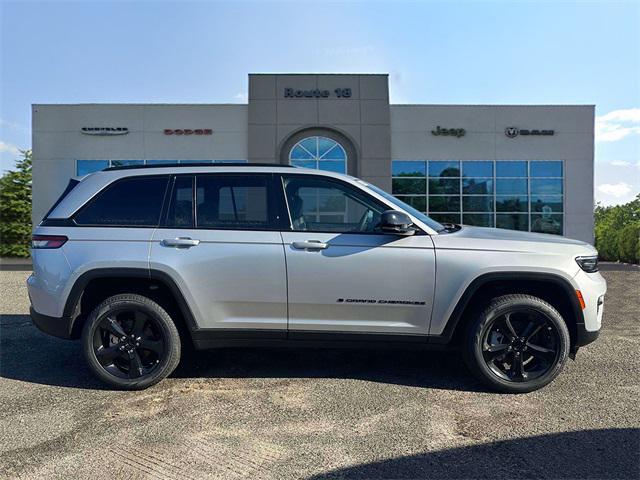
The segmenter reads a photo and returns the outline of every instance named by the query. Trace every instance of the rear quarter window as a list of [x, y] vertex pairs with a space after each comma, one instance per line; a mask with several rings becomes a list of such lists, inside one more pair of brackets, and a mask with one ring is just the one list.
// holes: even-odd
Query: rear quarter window
[[151, 177], [136, 177], [119, 180], [108, 186], [98, 194], [84, 207], [75, 215], [74, 220], [79, 225], [131, 226], [136, 227], [149, 227], [158, 226], [169, 176], [153, 176]]
[[79, 180], [75, 179], [70, 179], [65, 189], [44, 216], [42, 220], [46, 220], [53, 211], [64, 199], [80, 182]]

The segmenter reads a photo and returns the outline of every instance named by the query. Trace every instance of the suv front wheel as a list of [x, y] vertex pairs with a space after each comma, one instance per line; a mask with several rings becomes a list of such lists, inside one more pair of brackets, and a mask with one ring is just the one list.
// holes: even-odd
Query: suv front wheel
[[173, 320], [162, 307], [147, 297], [136, 294], [119, 294], [106, 299], [92, 311], [83, 328], [82, 339], [83, 352], [87, 362], [94, 375], [104, 382], [116, 388], [132, 390], [143, 389], [155, 384], [172, 373], [179, 363], [181, 348], [179, 335]]
[[570, 339], [567, 325], [558, 311], [548, 303], [535, 296], [520, 294], [513, 294], [494, 298], [469, 325], [464, 353], [467, 366], [476, 377], [495, 390], [507, 393], [525, 393], [541, 388], [549, 383], [562, 371], [569, 353]]

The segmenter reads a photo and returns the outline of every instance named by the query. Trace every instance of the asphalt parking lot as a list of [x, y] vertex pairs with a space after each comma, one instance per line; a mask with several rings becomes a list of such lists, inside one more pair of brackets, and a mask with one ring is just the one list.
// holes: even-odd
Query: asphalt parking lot
[[455, 355], [423, 352], [314, 350], [223, 350], [200, 354], [163, 383], [143, 392], [112, 392], [93, 379], [82, 361], [79, 344], [44, 336], [30, 322], [25, 282], [28, 272], [0, 271], [0, 477], [51, 478], [471, 478], [640, 478], [640, 268], [608, 266], [603, 273], [609, 284], [602, 335], [596, 343], [581, 350], [556, 381], [541, 391], [519, 396], [489, 393], [470, 376]]

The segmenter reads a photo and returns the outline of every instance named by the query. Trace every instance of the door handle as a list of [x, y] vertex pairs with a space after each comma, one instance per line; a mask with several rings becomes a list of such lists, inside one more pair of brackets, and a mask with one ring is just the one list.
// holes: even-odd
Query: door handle
[[188, 248], [199, 245], [200, 241], [196, 239], [192, 239], [188, 237], [179, 237], [172, 239], [164, 239], [161, 241], [162, 245], [171, 247]]
[[322, 242], [318, 240], [309, 240], [307, 241], [300, 241], [292, 243], [293, 248], [303, 250], [321, 250], [326, 249], [330, 246], [326, 243]]

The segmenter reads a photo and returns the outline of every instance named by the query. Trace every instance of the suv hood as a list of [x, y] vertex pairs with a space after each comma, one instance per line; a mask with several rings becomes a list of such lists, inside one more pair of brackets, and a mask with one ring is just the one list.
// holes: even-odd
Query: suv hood
[[582, 255], [592, 255], [597, 253], [596, 249], [588, 243], [556, 235], [526, 232], [503, 229], [466, 226], [462, 226], [460, 230], [450, 233], [443, 233], [432, 236], [435, 246], [442, 248], [455, 248], [475, 250], [528, 252], [558, 254], [562, 253]]

